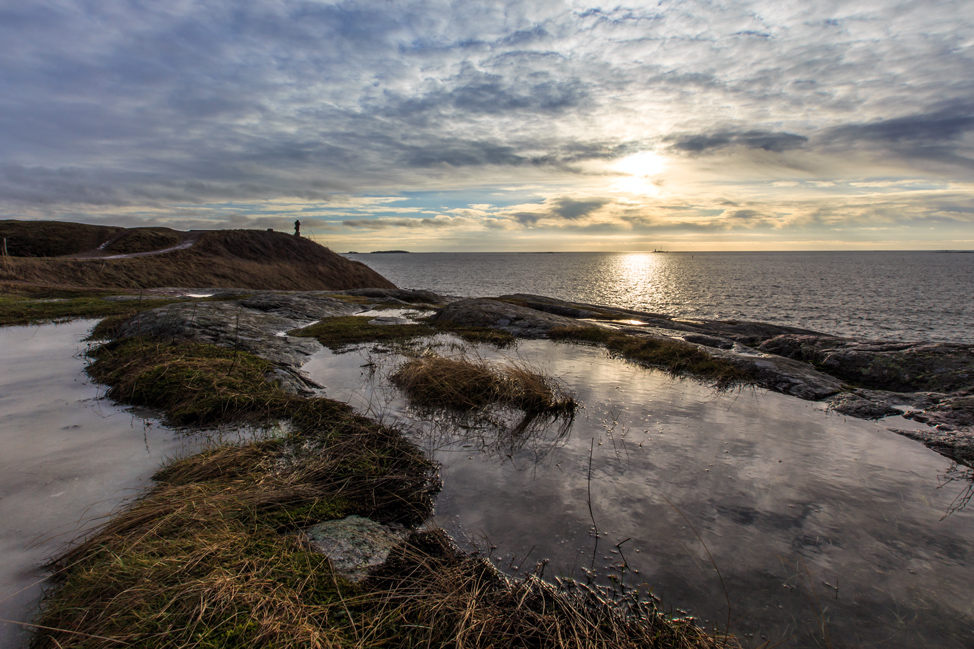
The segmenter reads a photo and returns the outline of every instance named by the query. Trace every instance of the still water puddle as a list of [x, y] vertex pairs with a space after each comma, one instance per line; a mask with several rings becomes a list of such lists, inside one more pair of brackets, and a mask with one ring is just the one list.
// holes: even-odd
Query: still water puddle
[[[84, 372], [83, 339], [96, 321], [76, 321], [67, 324], [0, 328], [0, 547], [0, 619], [27, 623], [35, 614], [45, 580], [42, 564], [68, 543], [104, 521], [120, 503], [136, 496], [149, 482], [150, 476], [169, 458], [197, 451], [210, 441], [216, 433], [181, 434], [161, 426], [152, 418], [124, 409], [101, 397], [104, 389], [90, 383]], [[0, 622], [0, 648], [25, 646], [29, 636], [19, 624]]]
[[479, 350], [485, 358], [515, 357], [566, 381], [583, 407], [568, 430], [537, 431], [531, 437], [492, 445], [480, 429], [464, 434], [412, 413], [385, 378], [402, 359], [388, 350], [364, 348], [341, 355], [320, 351], [303, 369], [334, 398], [344, 400], [364, 412], [413, 429], [415, 437], [442, 465], [443, 489], [436, 504], [436, 523], [490, 553], [499, 568], [528, 569], [547, 559], [546, 577], [590, 575], [604, 584], [612, 574], [633, 587], [646, 583], [665, 605], [689, 612], [708, 627], [728, 627], [750, 647], [768, 640], [789, 647], [847, 646], [968, 647], [974, 645], [974, 570], [970, 550], [974, 513], [965, 506], [971, 491], [971, 472], [876, 423], [829, 414], [823, 405], [750, 389], [718, 395], [702, 385], [633, 366], [590, 348], [533, 341], [520, 343], [515, 351]]

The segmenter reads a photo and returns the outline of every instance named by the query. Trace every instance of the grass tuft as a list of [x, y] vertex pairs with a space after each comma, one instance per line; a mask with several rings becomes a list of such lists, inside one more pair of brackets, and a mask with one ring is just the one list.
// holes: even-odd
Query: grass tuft
[[615, 330], [593, 326], [556, 327], [550, 331], [550, 339], [599, 345], [631, 361], [663, 369], [672, 374], [679, 376], [688, 375], [713, 381], [718, 388], [724, 389], [748, 382], [751, 378], [747, 372], [727, 361], [712, 356], [687, 342], [647, 336], [626, 334]]
[[[512, 582], [496, 572], [485, 559], [459, 551], [441, 531], [414, 533], [366, 583], [372, 600], [378, 600], [382, 616], [374, 642], [414, 647], [485, 647], [594, 648], [617, 649], [633, 647], [690, 649], [721, 646], [720, 641], [706, 635], [691, 622], [674, 620], [662, 614], [656, 602], [632, 597], [621, 605], [602, 600], [593, 592], [572, 582], [573, 588], [554, 588], [535, 576]], [[722, 645], [733, 649], [734, 643]]]
[[529, 414], [573, 413], [578, 404], [558, 382], [538, 371], [521, 364], [497, 367], [482, 359], [471, 359], [466, 357], [448, 358], [435, 355], [426, 355], [408, 360], [390, 376], [390, 380], [407, 395], [413, 403], [421, 408], [447, 408], [460, 411], [480, 409], [494, 404], [517, 408]]

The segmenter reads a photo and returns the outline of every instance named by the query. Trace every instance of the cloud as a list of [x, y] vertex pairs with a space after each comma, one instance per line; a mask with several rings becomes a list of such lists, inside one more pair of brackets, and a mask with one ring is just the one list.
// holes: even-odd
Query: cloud
[[547, 198], [540, 204], [525, 204], [498, 211], [499, 215], [511, 219], [524, 226], [533, 227], [543, 222], [549, 225], [559, 226], [567, 223], [584, 221], [602, 208], [612, 203], [612, 199], [601, 197], [586, 197], [582, 198], [567, 196], [556, 196]]
[[808, 142], [808, 137], [791, 133], [760, 131], [753, 130], [744, 132], [726, 131], [719, 131], [702, 134], [684, 134], [668, 136], [665, 141], [669, 143], [672, 150], [693, 154], [702, 154], [732, 146], [739, 146], [749, 149], [759, 149], [776, 153], [801, 148]]
[[974, 139], [969, 137], [974, 131], [974, 101], [957, 103], [933, 111], [861, 123], [846, 124], [828, 129], [820, 138], [827, 146], [850, 149], [861, 148], [890, 152], [906, 163], [930, 160], [974, 171]]
[[553, 200], [552, 213], [562, 218], [570, 220], [576, 220], [592, 213], [611, 201], [602, 198], [586, 200], [578, 200], [562, 197]]
[[[850, 182], [966, 182], [974, 178], [974, 78], [970, 76], [974, 21], [962, 0], [922, 4], [883, 0], [866, 5], [829, 0], [813, 3], [687, 2], [613, 8], [552, 0], [473, 3], [421, 0], [377, 4], [356, 0], [264, 0], [142, 4], [61, 0], [0, 6], [0, 214], [16, 217], [157, 222], [167, 212], [186, 222], [256, 224], [291, 213], [330, 213], [336, 227], [354, 231], [485, 229], [521, 230], [643, 227], [664, 222], [690, 230], [758, 219], [717, 218], [714, 194], [787, 225], [773, 206], [788, 203], [811, 182], [831, 182], [830, 192], [863, 192]], [[678, 222], [652, 199], [639, 204], [650, 215], [632, 221], [612, 190], [612, 162], [649, 149], [673, 162], [654, 182], [661, 201], [714, 220]], [[464, 191], [470, 200], [422, 208], [440, 214], [474, 204], [480, 206], [452, 225], [348, 206], [350, 198]], [[931, 219], [940, 217], [943, 203], [918, 192], [912, 214], [925, 199]], [[513, 186], [517, 196], [494, 204], [484, 197]], [[903, 191], [922, 192], [927, 185], [899, 185]]]
[[370, 230], [383, 230], [391, 228], [420, 229], [441, 229], [461, 227], [473, 223], [470, 219], [460, 217], [439, 216], [432, 218], [379, 218], [344, 220], [341, 224], [351, 228]]
[[969, 106], [961, 106], [929, 113], [900, 117], [861, 124], [850, 124], [830, 129], [824, 136], [828, 139], [850, 142], [861, 141], [871, 141], [885, 144], [914, 143], [936, 144], [953, 142], [974, 130], [974, 102]]

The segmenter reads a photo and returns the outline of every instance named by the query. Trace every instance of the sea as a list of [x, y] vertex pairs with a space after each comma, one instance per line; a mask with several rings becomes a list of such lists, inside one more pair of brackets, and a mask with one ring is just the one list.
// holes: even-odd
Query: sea
[[566, 300], [621, 307], [691, 319], [727, 319], [761, 321], [860, 339], [894, 341], [974, 342], [974, 253], [935, 251], [822, 252], [642, 252], [482, 253], [374, 253], [345, 255], [371, 267], [401, 288], [425, 289], [448, 295], [487, 297], [516, 293], [539, 294]]

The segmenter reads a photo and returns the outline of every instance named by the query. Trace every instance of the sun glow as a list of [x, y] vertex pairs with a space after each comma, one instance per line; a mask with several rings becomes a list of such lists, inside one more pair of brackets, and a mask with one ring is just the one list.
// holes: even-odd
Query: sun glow
[[610, 167], [624, 176], [614, 182], [614, 187], [620, 191], [637, 194], [659, 194], [659, 187], [654, 178], [666, 170], [667, 162], [665, 158], [651, 151], [647, 151], [631, 155], [616, 162]]

